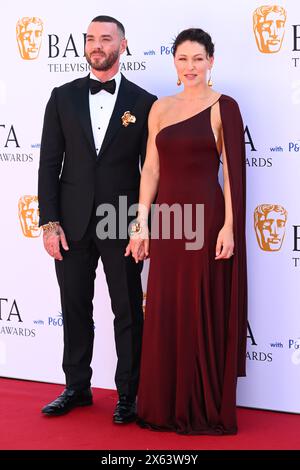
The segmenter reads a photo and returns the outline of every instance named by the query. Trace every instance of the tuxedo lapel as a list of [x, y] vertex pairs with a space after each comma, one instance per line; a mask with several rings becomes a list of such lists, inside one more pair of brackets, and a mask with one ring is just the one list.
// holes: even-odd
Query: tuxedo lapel
[[89, 101], [89, 75], [83, 79], [75, 86], [77, 87], [76, 92], [74, 95], [75, 108], [84, 131], [93, 151], [92, 157], [96, 159], [96, 152], [93, 134], [90, 114]]
[[122, 75], [121, 81], [117, 98], [109, 123], [102, 145], [97, 158], [103, 157], [102, 156], [115, 136], [117, 132], [121, 129], [122, 125], [122, 117], [125, 111], [131, 111], [135, 103], [136, 96], [136, 92], [132, 91], [130, 86], [130, 82]]

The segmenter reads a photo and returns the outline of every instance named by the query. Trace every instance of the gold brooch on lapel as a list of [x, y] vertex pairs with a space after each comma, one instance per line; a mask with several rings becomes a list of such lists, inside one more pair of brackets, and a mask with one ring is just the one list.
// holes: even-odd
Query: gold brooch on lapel
[[131, 123], [135, 123], [136, 121], [136, 117], [133, 115], [131, 115], [130, 111], [125, 111], [123, 115], [121, 119], [122, 119], [122, 125], [126, 127]]

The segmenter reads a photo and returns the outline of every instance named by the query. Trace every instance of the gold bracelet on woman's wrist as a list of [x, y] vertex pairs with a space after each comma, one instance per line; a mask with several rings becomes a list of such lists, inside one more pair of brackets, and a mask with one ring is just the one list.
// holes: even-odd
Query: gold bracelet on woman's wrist
[[139, 235], [143, 233], [145, 234], [146, 233], [149, 237], [149, 231], [147, 221], [141, 221], [137, 219], [136, 220], [136, 221], [131, 223], [129, 236], [132, 237]]
[[140, 222], [133, 222], [131, 225], [130, 232], [130, 236], [133, 236], [138, 234], [141, 233], [142, 229], [141, 224]]

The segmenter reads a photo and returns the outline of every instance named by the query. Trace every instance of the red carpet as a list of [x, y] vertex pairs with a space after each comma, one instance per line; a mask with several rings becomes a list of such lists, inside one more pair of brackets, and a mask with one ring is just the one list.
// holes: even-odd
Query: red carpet
[[227, 450], [300, 449], [300, 415], [239, 408], [238, 413], [239, 433], [235, 436], [183, 436], [172, 433], [163, 433], [140, 429], [137, 425], [133, 424], [122, 426], [113, 425], [111, 416], [116, 402], [116, 392], [108, 390], [93, 389], [94, 405], [89, 407], [77, 408], [68, 414], [57, 418], [51, 418], [43, 416], [40, 411], [42, 406], [53, 399], [62, 391], [63, 387], [57, 385], [6, 379], [0, 379], [0, 450], [53, 450], [57, 449], [70, 450], [117, 450], [147, 449], [154, 450], [164, 449], [173, 450]]

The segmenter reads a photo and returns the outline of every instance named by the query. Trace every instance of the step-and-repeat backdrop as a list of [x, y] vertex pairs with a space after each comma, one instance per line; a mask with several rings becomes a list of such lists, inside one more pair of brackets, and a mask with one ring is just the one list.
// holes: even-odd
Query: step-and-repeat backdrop
[[[201, 27], [212, 34], [216, 49], [212, 78], [216, 90], [232, 96], [238, 101], [244, 118], [247, 155], [247, 228], [249, 283], [249, 318], [247, 360], [247, 377], [239, 380], [238, 401], [240, 405], [277, 410], [300, 412], [300, 202], [300, 3], [294, 0], [265, 4], [263, 0], [228, 0], [224, 2], [208, 0], [162, 1], [142, 2], [137, 0], [101, 2], [93, 0], [81, 5], [71, 0], [50, 2], [11, 0], [2, 13], [0, 36], [1, 60], [0, 89], [0, 191], [1, 213], [0, 274], [0, 376], [64, 383], [61, 367], [62, 349], [62, 318], [53, 261], [43, 249], [41, 231], [38, 227], [37, 175], [42, 124], [45, 105], [53, 88], [90, 72], [84, 57], [84, 34], [91, 19], [100, 14], [115, 16], [125, 24], [128, 41], [128, 51], [122, 58], [121, 70], [126, 77], [159, 96], [176, 93], [178, 89], [171, 51], [173, 39], [180, 30], [190, 27]], [[95, 343], [93, 365], [93, 386], [114, 388], [115, 352], [113, 334], [113, 317], [103, 271], [99, 266], [95, 298]], [[146, 292], [147, 264], [144, 271], [144, 287]]]

